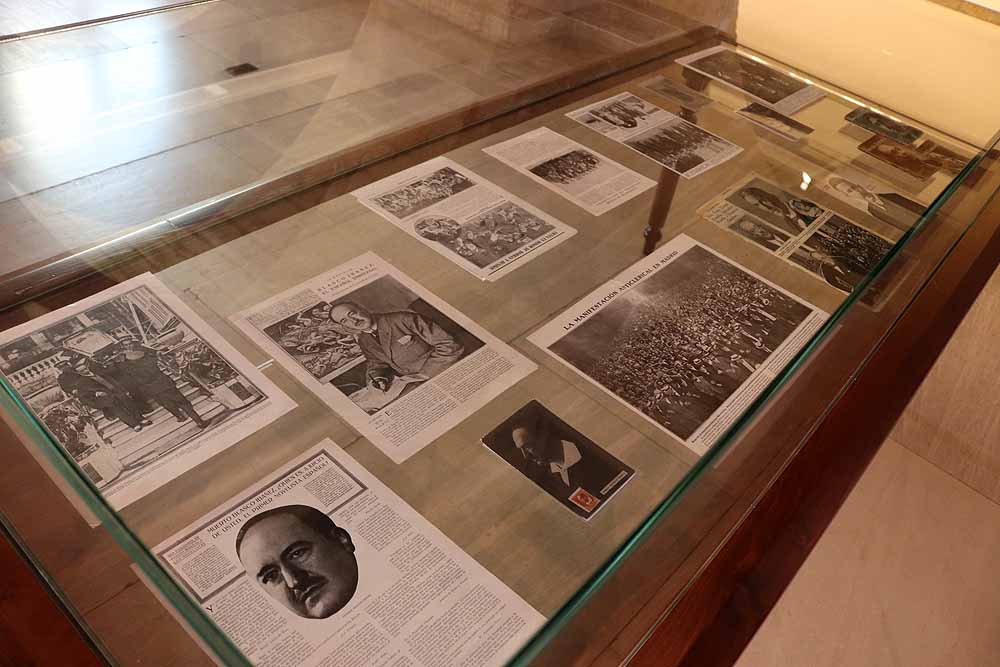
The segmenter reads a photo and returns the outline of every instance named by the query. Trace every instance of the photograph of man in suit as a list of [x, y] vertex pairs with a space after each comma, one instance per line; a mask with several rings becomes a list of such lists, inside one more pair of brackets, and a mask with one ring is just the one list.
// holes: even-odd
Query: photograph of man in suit
[[105, 418], [112, 420], [117, 419], [136, 432], [153, 423], [142, 415], [141, 406], [121, 385], [91, 371], [85, 359], [79, 358], [75, 363], [63, 357], [56, 365], [58, 372], [57, 383], [64, 393], [75, 398], [86, 407], [101, 412]]
[[330, 311], [330, 319], [355, 337], [366, 361], [365, 378], [368, 386], [386, 392], [395, 378], [425, 380], [435, 377], [461, 359], [465, 349], [455, 338], [436, 322], [418, 313], [406, 310], [380, 313], [374, 313], [353, 301], [344, 301], [334, 304]]
[[926, 207], [895, 192], [875, 192], [859, 184], [839, 176], [831, 176], [828, 180], [829, 186], [835, 191], [856, 203], [857, 207], [864, 210], [877, 219], [897, 227], [907, 229], [913, 225], [924, 211]]

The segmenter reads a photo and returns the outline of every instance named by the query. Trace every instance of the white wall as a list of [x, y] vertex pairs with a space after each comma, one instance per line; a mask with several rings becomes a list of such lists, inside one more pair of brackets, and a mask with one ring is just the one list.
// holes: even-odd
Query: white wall
[[[1000, 27], [924, 0], [740, 0], [736, 34], [740, 43], [964, 140], [981, 145], [1000, 130]], [[1000, 4], [1000, 0], [990, 0], [989, 4]]]

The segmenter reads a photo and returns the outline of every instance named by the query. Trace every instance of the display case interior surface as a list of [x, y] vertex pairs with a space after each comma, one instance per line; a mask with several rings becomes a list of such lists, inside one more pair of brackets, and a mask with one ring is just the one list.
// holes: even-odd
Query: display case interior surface
[[[788, 461], [998, 187], [991, 145], [972, 145], [892, 112], [891, 100], [867, 101], [754, 52], [715, 38], [676, 50], [483, 122], [378, 156], [336, 178], [213, 225], [197, 226], [110, 261], [92, 261], [90, 275], [3, 312], [4, 405], [7, 416], [55, 484], [114, 537], [157, 597], [109, 598], [102, 640], [126, 662], [138, 658], [135, 637], [118, 628], [122, 611], [162, 620], [161, 602], [183, 625], [161, 631], [176, 641], [139, 644], [165, 664], [208, 662], [197, 644], [230, 664], [260, 659], [262, 649], [236, 621], [200, 607], [191, 579], [176, 568], [176, 536], [250, 497], [321, 444], [346, 456], [437, 531], [537, 613], [496, 654], [508, 665], [618, 664], [627, 659], [782, 465]], [[89, 412], [97, 438], [71, 449], [52, 408], [79, 406], [59, 378], [69, 364], [92, 370], [143, 357], [126, 351], [129, 337], [159, 359], [197, 414], [150, 394], [137, 431], [118, 413]], [[739, 53], [817, 98], [783, 115], [731, 85], [675, 61], [722, 45], [724, 54]], [[570, 428], [556, 438], [620, 474], [609, 497], [565, 476], [578, 458], [565, 448], [533, 469], [509, 421], [536, 401]], [[438, 386], [394, 357], [421, 336], [458, 354], [483, 382], [450, 385], [470, 406], [445, 419], [422, 385]], [[344, 329], [336, 307], [358, 301], [369, 314], [402, 310], [419, 323], [381, 341], [400, 387], [400, 399], [358, 411], [379, 379], [363, 339], [381, 337], [380, 328]], [[70, 601], [101, 599], [97, 590], [132, 575], [98, 565], [116, 547], [107, 541], [81, 549], [82, 561], [60, 571]], [[329, 300], [312, 296], [316, 277], [360, 259]], [[385, 291], [369, 296], [357, 276], [385, 269]], [[506, 143], [538, 130], [561, 148]], [[681, 129], [705, 151], [678, 149], [666, 128]], [[576, 112], [626, 93], [581, 123]], [[15, 512], [33, 502], [27, 493], [8, 489]], [[413, 212], [437, 205], [417, 235]], [[895, 154], [879, 153], [889, 134], [904, 141]], [[609, 135], [620, 136], [675, 167], [671, 169]], [[462, 196], [464, 187], [477, 194], [448, 209], [439, 202]], [[600, 21], [595, 5], [569, 14]], [[739, 81], [757, 86], [752, 64]], [[142, 297], [121, 297], [146, 284]], [[40, 545], [56, 553], [73, 545]]]

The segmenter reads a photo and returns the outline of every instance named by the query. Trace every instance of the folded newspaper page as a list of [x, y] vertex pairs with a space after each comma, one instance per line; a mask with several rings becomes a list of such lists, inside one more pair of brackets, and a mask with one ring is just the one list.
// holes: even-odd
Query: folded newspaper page
[[629, 92], [625, 92], [566, 114], [569, 118], [634, 150], [686, 178], [692, 178], [738, 155], [742, 148], [675, 115]]
[[645, 418], [680, 440], [696, 454], [703, 454], [735, 421], [821, 326], [828, 314], [682, 234], [589, 295], [531, 335], [528, 339]]
[[446, 158], [438, 157], [355, 191], [353, 195], [365, 206], [482, 280], [494, 281], [574, 235], [576, 231], [469, 170]]
[[0, 371], [60, 447], [64, 449], [115, 510], [123, 508], [269, 424], [296, 406], [291, 400], [151, 274], [144, 274], [83, 300], [0, 333]]
[[543, 617], [329, 439], [309, 452], [238, 495], [153, 549], [170, 573], [256, 666], [289, 666], [442, 667], [448, 665], [499, 667], [505, 664], [545, 622]]
[[235, 324], [294, 376], [396, 463], [402, 462], [537, 368], [533, 363], [374, 254], [369, 252], [234, 316]]
[[[893, 242], [850, 221], [798, 194], [786, 191], [755, 174], [751, 174], [719, 198], [703, 207], [701, 214], [709, 220], [803, 269], [843, 292], [850, 293], [872, 272], [893, 246]], [[879, 295], [873, 291], [865, 295], [866, 301], [877, 299]]]
[[823, 90], [800, 79], [780, 71], [751, 56], [739, 52], [725, 45], [720, 45], [677, 59], [676, 62], [710, 78], [736, 88], [782, 114], [791, 115], [822, 98], [826, 95]]
[[547, 188], [563, 196], [593, 215], [599, 216], [655, 186], [655, 182], [552, 130], [542, 127], [502, 143], [485, 148], [485, 152]]

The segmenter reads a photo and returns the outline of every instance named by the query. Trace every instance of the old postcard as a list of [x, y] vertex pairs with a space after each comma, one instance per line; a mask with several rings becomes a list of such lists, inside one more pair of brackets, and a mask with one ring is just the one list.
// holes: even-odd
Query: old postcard
[[959, 175], [972, 158], [961, 154], [931, 140], [926, 140], [916, 149], [923, 155], [926, 162], [934, 166], [937, 170], [953, 176]]
[[329, 439], [239, 494], [156, 547], [154, 553], [190, 597], [205, 610], [251, 662], [262, 667], [294, 665], [305, 667], [356, 665], [435, 667], [458, 664], [502, 667], [544, 623], [544, 617]]
[[738, 155], [742, 148], [628, 92], [620, 94], [571, 112], [566, 116], [585, 126], [627, 146], [686, 178], [692, 178]]
[[721, 45], [675, 60], [680, 64], [704, 75], [740, 90], [782, 114], [792, 114], [824, 97], [825, 93], [820, 89], [727, 46]]
[[295, 403], [151, 274], [145, 274], [0, 334], [0, 370], [56, 442], [115, 509], [121, 509], [252, 434], [295, 407]]
[[534, 364], [371, 252], [365, 254], [234, 316], [235, 324], [309, 389], [396, 463], [401, 463], [534, 370]]
[[801, 140], [813, 132], [812, 128], [778, 112], [762, 104], [754, 102], [736, 112], [750, 121], [771, 131], [790, 141], [796, 142]]
[[682, 107], [695, 111], [712, 104], [712, 99], [691, 89], [683, 84], [663, 75], [658, 75], [640, 84], [645, 88], [655, 93], [679, 103]]
[[654, 424], [683, 441], [695, 454], [704, 454], [825, 321], [825, 313], [682, 234], [589, 295], [531, 335], [528, 339]]
[[917, 128], [866, 108], [859, 107], [847, 114], [845, 120], [873, 133], [901, 144], [911, 144], [923, 135], [923, 131]]
[[934, 175], [938, 168], [934, 163], [934, 158], [909, 145], [902, 144], [880, 136], [875, 136], [860, 145], [859, 150], [886, 164], [902, 171], [920, 180], [925, 180]]
[[482, 438], [484, 445], [542, 490], [576, 515], [588, 520], [597, 514], [634, 476], [635, 471], [561, 419], [537, 401], [531, 401]]
[[819, 185], [825, 191], [849, 205], [901, 230], [907, 230], [911, 228], [928, 207], [895, 191], [892, 187], [858, 171], [845, 168], [826, 177]]
[[574, 235], [574, 230], [447, 158], [438, 157], [353, 192], [362, 204], [482, 280], [496, 280]]
[[593, 215], [599, 216], [655, 186], [655, 182], [558, 133], [543, 127], [507, 141], [485, 148], [485, 152], [547, 188], [560, 194]]

